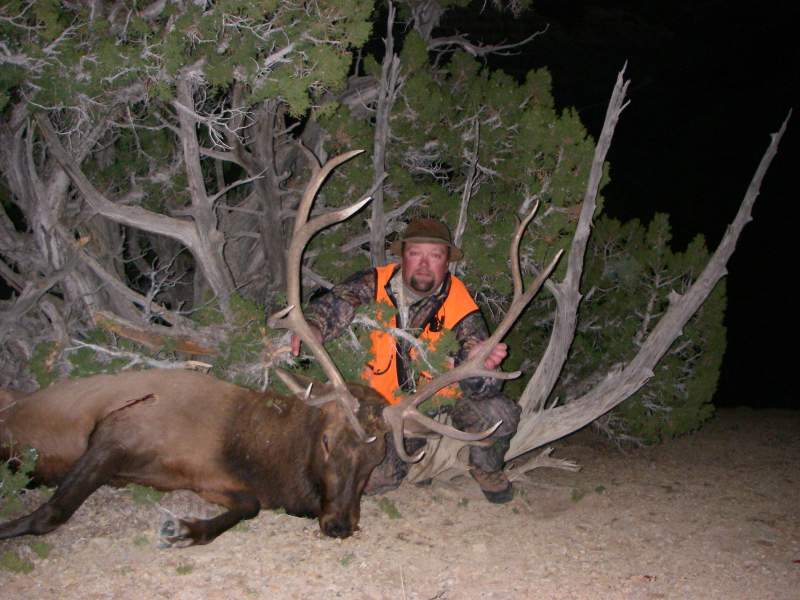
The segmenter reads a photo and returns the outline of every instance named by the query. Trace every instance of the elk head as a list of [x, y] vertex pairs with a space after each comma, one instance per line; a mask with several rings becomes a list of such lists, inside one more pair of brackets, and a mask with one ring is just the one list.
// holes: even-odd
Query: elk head
[[315, 420], [316, 429], [307, 433], [317, 442], [311, 453], [310, 471], [320, 497], [320, 528], [327, 536], [344, 538], [352, 534], [357, 528], [360, 516], [360, 499], [370, 474], [385, 456], [385, 434], [387, 430], [382, 414], [386, 401], [376, 392], [367, 386], [354, 383], [347, 383], [348, 392], [358, 401], [357, 420], [369, 436], [366, 442], [350, 424], [350, 419], [340, 403], [330, 400], [336, 393], [332, 384], [315, 382], [299, 374], [278, 369], [276, 373], [292, 392], [308, 404], [319, 407], [320, 418]]
[[[382, 397], [369, 387], [349, 383], [348, 389], [359, 401], [358, 421], [369, 435], [374, 436], [374, 440], [368, 443], [361, 439], [350, 425], [339, 406], [332, 401], [319, 408], [324, 413], [322, 427], [313, 456], [311, 468], [315, 479], [318, 483], [321, 499], [320, 527], [323, 533], [332, 537], [348, 538], [357, 528], [360, 516], [360, 499], [370, 474], [385, 457], [385, 426], [381, 414], [385, 403]], [[325, 383], [322, 387], [322, 394], [334, 392]]]

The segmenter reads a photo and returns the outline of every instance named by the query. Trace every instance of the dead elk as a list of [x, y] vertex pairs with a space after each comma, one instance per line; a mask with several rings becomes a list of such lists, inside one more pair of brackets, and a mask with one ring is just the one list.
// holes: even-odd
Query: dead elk
[[208, 520], [168, 519], [162, 527], [161, 538], [166, 545], [182, 546], [208, 543], [243, 519], [255, 517], [262, 508], [284, 507], [289, 514], [318, 518], [322, 532], [331, 537], [349, 537], [359, 522], [360, 497], [370, 472], [384, 458], [383, 400], [369, 388], [353, 385], [349, 390], [361, 399], [358, 419], [365, 431], [378, 438], [369, 444], [359, 439], [340, 405], [329, 402], [318, 407], [272, 393], [258, 393], [197, 372], [174, 370], [152, 370], [99, 376], [59, 383], [24, 397], [0, 394], [0, 458], [13, 447], [34, 447], [38, 454], [35, 477], [59, 488], [47, 502], [29, 515], [0, 525], [0, 539], [29, 534], [44, 534], [64, 523], [89, 495], [102, 485], [134, 483], [164, 490], [188, 489], [228, 510]]
[[0, 539], [27, 534], [44, 534], [65, 522], [89, 495], [105, 483], [135, 483], [163, 490], [189, 489], [228, 510], [208, 520], [169, 519], [162, 528], [162, 539], [167, 545], [180, 546], [208, 543], [243, 519], [252, 518], [263, 508], [283, 507], [290, 514], [319, 518], [322, 533], [335, 537], [349, 537], [358, 525], [361, 495], [371, 472], [385, 456], [385, 433], [391, 432], [399, 456], [410, 462], [422, 457], [407, 455], [403, 442], [405, 435], [443, 435], [473, 443], [488, 437], [501, 423], [481, 432], [463, 432], [421, 414], [416, 407], [444, 387], [470, 377], [513, 378], [519, 374], [488, 371], [482, 366], [491, 349], [504, 336], [555, 267], [559, 253], [524, 293], [518, 258], [519, 241], [536, 208], [518, 226], [510, 248], [515, 298], [495, 332], [469, 360], [433, 379], [396, 404], [387, 405], [376, 392], [358, 384], [346, 384], [321, 343], [313, 335], [302, 313], [300, 276], [303, 248], [318, 231], [355, 213], [367, 200], [308, 220], [314, 197], [331, 170], [361, 151], [336, 156], [321, 167], [311, 156], [313, 175], [299, 205], [287, 258], [287, 308], [269, 318], [269, 326], [290, 328], [313, 354], [331, 383], [313, 385], [313, 392], [298, 381], [286, 380], [295, 398], [259, 393], [193, 371], [155, 370], [97, 376], [60, 383], [26, 396], [0, 390], [0, 459], [11, 445], [33, 447], [38, 451], [37, 477], [58, 487], [51, 499], [29, 515], [0, 525]]

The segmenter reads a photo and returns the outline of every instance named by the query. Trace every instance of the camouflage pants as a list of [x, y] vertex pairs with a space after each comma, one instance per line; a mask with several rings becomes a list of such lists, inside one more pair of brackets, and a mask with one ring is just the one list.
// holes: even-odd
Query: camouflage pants
[[[464, 431], [475, 432], [487, 429], [502, 419], [501, 426], [487, 439], [494, 442], [489, 446], [470, 446], [469, 455], [469, 464], [484, 471], [493, 472], [502, 469], [504, 464], [503, 458], [510, 445], [510, 441], [516, 431], [519, 421], [521, 409], [515, 402], [502, 394], [498, 394], [487, 398], [475, 398], [465, 395], [458, 399], [454, 406], [449, 409], [454, 426]], [[375, 470], [370, 478], [366, 492], [368, 494], [380, 493], [397, 487], [408, 473], [411, 465], [400, 458], [394, 445], [391, 434], [387, 434], [387, 451], [384, 460]], [[417, 438], [409, 438], [404, 441], [407, 454], [413, 454], [425, 445], [425, 440]]]

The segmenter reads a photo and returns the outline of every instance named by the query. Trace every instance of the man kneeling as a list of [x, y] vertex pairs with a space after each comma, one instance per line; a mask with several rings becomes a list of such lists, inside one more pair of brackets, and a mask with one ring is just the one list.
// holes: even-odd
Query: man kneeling
[[[465, 285], [448, 271], [449, 262], [461, 259], [462, 251], [454, 246], [448, 226], [432, 218], [411, 221], [400, 238], [389, 248], [402, 262], [361, 271], [310, 302], [304, 313], [320, 342], [338, 337], [352, 321], [358, 307], [376, 302], [390, 304], [397, 313], [380, 324], [386, 327], [403, 329], [422, 340], [434, 343], [447, 328], [455, 333], [459, 348], [453, 359], [455, 367], [468, 359], [489, 336], [482, 315]], [[454, 399], [450, 413], [455, 427], [470, 432], [485, 430], [501, 420], [501, 425], [489, 438], [493, 443], [487, 447], [471, 446], [469, 454], [470, 473], [490, 502], [507, 503], [513, 496], [512, 485], [503, 472], [503, 458], [519, 423], [520, 407], [501, 393], [502, 380], [478, 377], [464, 380], [439, 392]], [[366, 376], [370, 385], [390, 403], [397, 402], [397, 392], [412, 393], [427, 373], [412, 374], [411, 367], [414, 350], [407, 340], [396, 338], [382, 330], [372, 330], [371, 335], [373, 361], [366, 365]], [[409, 465], [400, 459], [393, 444], [387, 444], [387, 457], [373, 472], [365, 493], [374, 494], [396, 488], [409, 471]], [[500, 343], [494, 347], [484, 362], [485, 369], [496, 369], [507, 355], [507, 345]], [[410, 454], [424, 445], [424, 439], [407, 439], [406, 448]], [[293, 336], [292, 347], [294, 355], [299, 355], [300, 339]]]

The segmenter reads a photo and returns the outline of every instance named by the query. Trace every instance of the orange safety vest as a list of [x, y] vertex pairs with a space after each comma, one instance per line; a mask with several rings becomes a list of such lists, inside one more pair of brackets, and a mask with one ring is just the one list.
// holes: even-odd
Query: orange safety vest
[[[394, 336], [382, 330], [373, 330], [370, 335], [373, 361], [367, 364], [363, 377], [374, 390], [378, 391], [391, 405], [400, 401], [397, 393], [400, 388], [397, 367], [397, 352]], [[425, 324], [419, 338], [426, 341], [433, 346], [442, 334], [442, 327], [452, 329], [465, 317], [471, 313], [479, 310], [466, 287], [457, 277], [450, 275], [448, 282], [449, 289], [444, 301], [439, 307], [434, 317]], [[377, 303], [384, 303], [396, 309], [396, 305], [387, 291], [387, 287], [392, 276], [398, 268], [398, 264], [394, 263], [376, 268], [376, 286], [375, 299]], [[462, 393], [457, 383], [437, 392], [445, 396], [458, 397]], [[397, 317], [385, 318], [378, 312], [378, 319], [386, 327], [397, 327]], [[422, 371], [421, 376], [430, 379], [430, 374]]]

